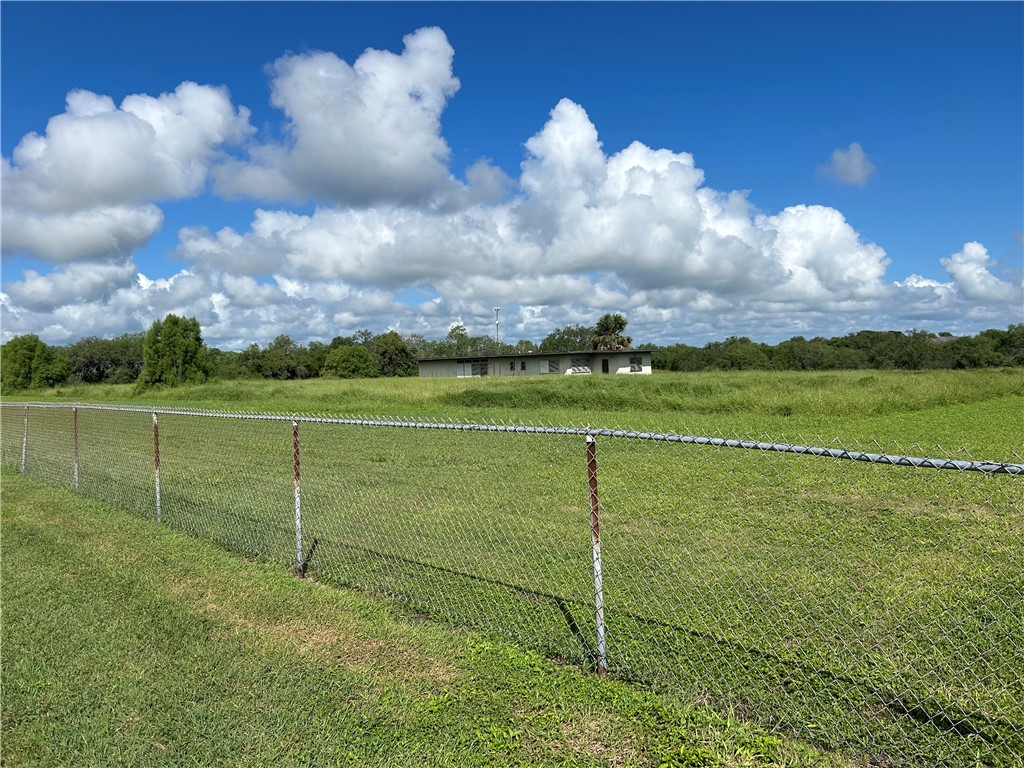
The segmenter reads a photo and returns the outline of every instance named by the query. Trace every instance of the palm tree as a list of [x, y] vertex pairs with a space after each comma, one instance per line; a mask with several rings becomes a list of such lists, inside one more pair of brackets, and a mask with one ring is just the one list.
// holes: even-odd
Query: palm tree
[[593, 348], [598, 351], [616, 351], [629, 349], [632, 342], [632, 337], [622, 335], [629, 321], [621, 314], [617, 313], [609, 313], [602, 316], [596, 324]]

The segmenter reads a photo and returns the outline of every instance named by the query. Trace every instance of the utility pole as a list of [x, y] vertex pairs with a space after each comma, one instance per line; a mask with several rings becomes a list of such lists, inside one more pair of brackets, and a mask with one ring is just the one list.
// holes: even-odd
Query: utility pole
[[500, 345], [500, 324], [499, 317], [500, 307], [495, 307], [494, 309], [496, 318], [495, 323], [495, 334], [496, 344]]

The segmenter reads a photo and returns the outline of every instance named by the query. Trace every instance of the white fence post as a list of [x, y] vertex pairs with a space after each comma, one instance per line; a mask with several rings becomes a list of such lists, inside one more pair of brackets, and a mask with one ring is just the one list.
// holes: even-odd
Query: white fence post
[[162, 507], [160, 477], [160, 461], [159, 438], [158, 417], [155, 411], [152, 415], [153, 423], [154, 456], [155, 490], [156, 512], [156, 520], [160, 523], [162, 515]]
[[73, 477], [73, 486], [76, 493], [80, 488], [80, 475], [79, 452], [78, 429], [78, 410], [77, 406], [73, 406], [72, 410], [73, 414], [73, 450], [74, 454]]
[[23, 434], [21, 457], [21, 472], [24, 474], [26, 470], [29, 421], [29, 408], [26, 404], [24, 411]]
[[294, 486], [294, 509], [295, 531], [296, 561], [296, 572], [300, 577], [304, 577], [305, 566], [303, 553], [300, 484], [300, 449], [299, 426], [298, 420], [293, 420], [293, 464]]
[[606, 631], [604, 615], [603, 584], [601, 550], [597, 470], [595, 438], [588, 433], [586, 441], [591, 520], [593, 580], [596, 632], [596, 659], [597, 675], [604, 676], [607, 670], [606, 643]]

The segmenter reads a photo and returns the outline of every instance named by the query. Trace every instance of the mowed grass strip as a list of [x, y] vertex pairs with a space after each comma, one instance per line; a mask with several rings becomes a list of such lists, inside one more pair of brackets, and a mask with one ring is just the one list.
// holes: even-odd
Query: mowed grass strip
[[479, 634], [422, 620], [393, 603], [295, 578], [279, 566], [248, 561], [178, 531], [35, 482], [5, 467], [3, 471], [2, 566], [3, 765], [7, 766], [320, 765], [521, 765], [796, 766], [839, 765], [841, 761], [701, 707], [683, 707], [631, 686], [597, 678]]

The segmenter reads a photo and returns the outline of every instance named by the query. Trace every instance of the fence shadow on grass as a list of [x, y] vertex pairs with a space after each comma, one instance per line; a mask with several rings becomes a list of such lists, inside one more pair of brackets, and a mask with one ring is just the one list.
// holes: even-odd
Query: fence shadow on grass
[[[958, 711], [953, 704], [923, 693], [914, 698], [868, 680], [823, 668], [716, 635], [626, 611], [618, 611], [608, 618], [610, 628], [627, 621], [646, 628], [650, 641], [636, 655], [647, 660], [662, 655], [672, 660], [655, 668], [648, 662], [643, 670], [627, 665], [631, 649], [619, 644], [620, 655], [609, 654], [610, 667], [620, 678], [662, 689], [711, 672], [692, 698], [705, 701], [717, 682], [740, 700], [751, 699], [749, 717], [763, 709], [763, 699], [774, 699], [776, 681], [787, 681], [785, 693], [805, 701], [845, 702], [845, 712], [830, 708], [831, 726], [844, 735], [840, 740], [803, 728], [800, 723], [781, 714], [774, 724], [801, 732], [802, 738], [832, 749], [846, 742], [849, 734], [865, 719], [864, 702], [875, 702], [877, 711], [870, 719], [872, 736], [881, 747], [880, 733], [889, 732], [890, 748], [895, 750], [904, 738], [914, 738], [916, 729], [927, 727], [950, 753], [966, 752], [969, 744], [979, 741], [1016, 752], [1014, 735], [1021, 725], [979, 712]], [[317, 575], [336, 584], [363, 588], [396, 597], [433, 617], [493, 630], [502, 623], [491, 618], [460, 615], [458, 607], [473, 601], [457, 599], [460, 591], [451, 582], [461, 582], [473, 591], [484, 585], [491, 596], [497, 593], [525, 598], [533, 609], [540, 603], [554, 607], [576, 645], [572, 653], [555, 655], [580, 660], [593, 670], [596, 666], [594, 638], [582, 629], [578, 616], [593, 616], [593, 606], [573, 599], [494, 578], [346, 542], [325, 539], [323, 552], [333, 548], [389, 564], [388, 572], [394, 574], [396, 567], [415, 574], [413, 584], [432, 584], [439, 575], [445, 583], [441, 592], [451, 599], [439, 606], [430, 596], [431, 590], [419, 590], [355, 579], [334, 579], [329, 568]], [[739, 666], [751, 673], [745, 683], [724, 672]], [[508, 604], [499, 600], [485, 600], [499, 617]], [[718, 710], [736, 709], [734, 697], [716, 702]], [[622, 633], [632, 637], [642, 633]]]

